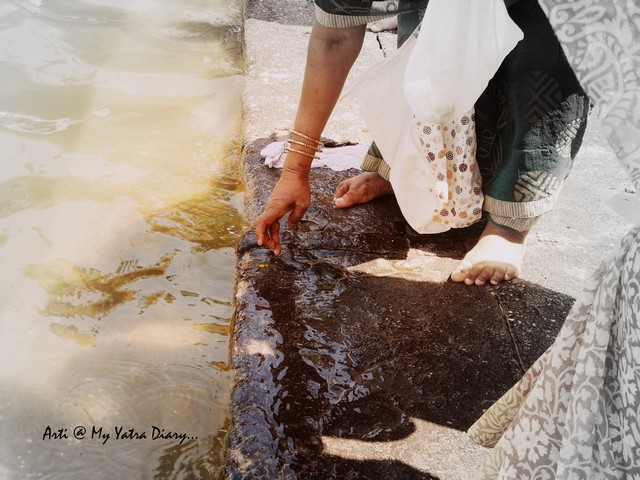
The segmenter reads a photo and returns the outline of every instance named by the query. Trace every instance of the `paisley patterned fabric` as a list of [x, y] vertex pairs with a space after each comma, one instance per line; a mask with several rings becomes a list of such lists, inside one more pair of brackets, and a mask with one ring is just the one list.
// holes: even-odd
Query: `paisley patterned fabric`
[[560, 42], [575, 73], [595, 107], [595, 112], [606, 128], [609, 140], [617, 156], [630, 173], [635, 186], [640, 189], [640, 47], [640, 3], [636, 0], [539, 0]]
[[640, 361], [640, 225], [623, 239], [617, 252], [598, 269], [583, 295], [575, 304], [554, 344], [536, 362], [520, 381], [485, 413], [468, 431], [472, 439], [483, 446], [494, 447], [480, 475], [481, 479], [597, 479], [640, 478]]
[[[640, 224], [622, 240], [614, 254], [601, 265], [570, 313], [555, 343], [535, 363], [519, 382], [486, 412], [468, 432], [473, 440], [493, 449], [479, 477], [485, 479], [640, 479]], [[636, 188], [640, 189], [640, 46], [640, 4], [635, 0], [539, 0], [562, 45], [570, 64], [595, 107], [595, 111], [607, 131], [609, 140], [623, 166], [627, 169]], [[635, 205], [628, 202], [626, 208], [640, 209], [637, 199]]]

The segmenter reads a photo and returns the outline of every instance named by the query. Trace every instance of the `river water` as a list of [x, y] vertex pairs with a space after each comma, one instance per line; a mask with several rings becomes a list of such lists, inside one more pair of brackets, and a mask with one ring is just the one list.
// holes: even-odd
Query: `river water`
[[5, 0], [0, 3], [0, 381], [0, 479], [217, 478], [222, 473], [229, 418], [229, 335], [235, 272], [235, 244], [243, 228], [242, 191], [238, 173], [242, 70], [240, 34], [242, 0]]

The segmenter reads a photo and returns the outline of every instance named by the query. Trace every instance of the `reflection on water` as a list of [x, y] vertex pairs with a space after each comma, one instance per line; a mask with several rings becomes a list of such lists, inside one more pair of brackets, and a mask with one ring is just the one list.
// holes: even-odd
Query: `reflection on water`
[[229, 375], [228, 351], [235, 268], [235, 243], [243, 227], [238, 164], [242, 64], [240, 46], [241, 0], [11, 0], [0, 4], [0, 256], [0, 478], [134, 478], [216, 478], [222, 474], [228, 420]]

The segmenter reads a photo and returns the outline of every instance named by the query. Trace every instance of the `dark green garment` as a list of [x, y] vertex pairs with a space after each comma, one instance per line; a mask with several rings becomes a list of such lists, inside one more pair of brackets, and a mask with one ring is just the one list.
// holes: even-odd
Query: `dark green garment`
[[551, 210], [569, 173], [583, 138], [589, 110], [589, 101], [567, 61], [560, 45], [546, 17], [536, 0], [523, 0], [509, 9], [510, 16], [523, 31], [524, 38], [505, 59], [494, 77], [475, 105], [477, 144], [477, 160], [483, 177], [484, 209], [495, 223], [521, 231], [529, 230], [538, 217]]
[[391, 0], [383, 1], [361, 0], [315, 0], [317, 20], [323, 25], [336, 28], [357, 26], [355, 25], [361, 25], [392, 16], [397, 15], [401, 16], [405, 14], [414, 15], [420, 15], [425, 9], [429, 0]]
[[[551, 210], [557, 199], [562, 185], [570, 170], [586, 129], [589, 102], [566, 58], [547, 18], [536, 0], [508, 0], [507, 4], [509, 15], [524, 33], [524, 38], [506, 58], [475, 106], [477, 145], [477, 161], [483, 177], [484, 209], [490, 219], [499, 225], [519, 231], [528, 231], [541, 215]], [[315, 0], [320, 14], [366, 16], [381, 14], [387, 8], [403, 14], [399, 16], [399, 41], [405, 39], [418, 24], [421, 12], [429, 2], [405, 0], [380, 2], [345, 0]], [[387, 178], [389, 168], [373, 144], [363, 168], [375, 170]]]
[[321, 9], [329, 14], [364, 18], [372, 16], [390, 16], [402, 13], [422, 10], [428, 5], [428, 0], [389, 0], [383, 1], [361, 0], [315, 0], [316, 5]]
[[[429, 0], [384, 0], [380, 1], [366, 0], [315, 0], [315, 3], [319, 10], [330, 16], [336, 16], [346, 18], [351, 17], [348, 21], [350, 25], [361, 25], [374, 20], [400, 14], [400, 15], [411, 14], [415, 15], [424, 11], [428, 4]], [[505, 0], [505, 4], [509, 7], [522, 0]], [[347, 26], [341, 23], [337, 19], [335, 24], [328, 23], [327, 26]]]

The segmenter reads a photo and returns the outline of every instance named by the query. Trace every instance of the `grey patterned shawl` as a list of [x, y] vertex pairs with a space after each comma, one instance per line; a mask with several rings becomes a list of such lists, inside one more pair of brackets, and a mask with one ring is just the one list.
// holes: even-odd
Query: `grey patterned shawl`
[[630, 173], [634, 186], [640, 191], [640, 2], [636, 0], [538, 0], [556, 33], [573, 69], [595, 108], [595, 112], [602, 122], [616, 155]]

